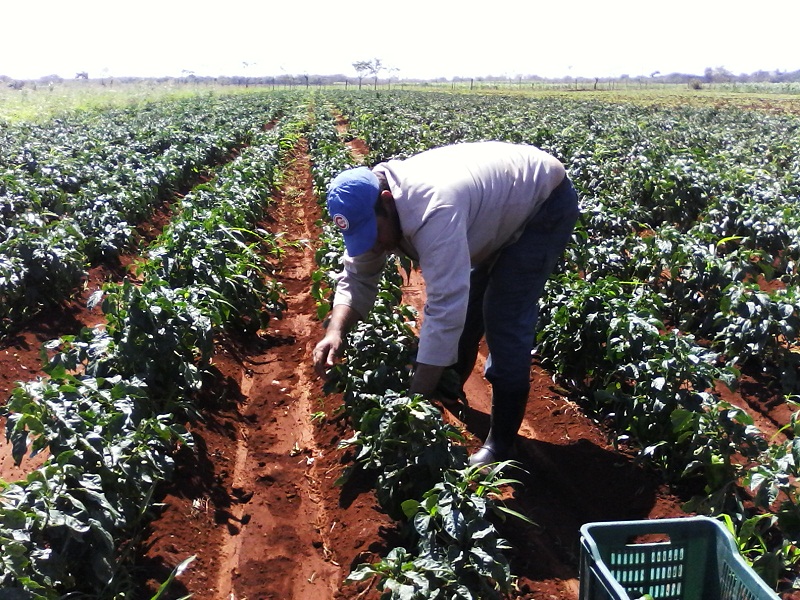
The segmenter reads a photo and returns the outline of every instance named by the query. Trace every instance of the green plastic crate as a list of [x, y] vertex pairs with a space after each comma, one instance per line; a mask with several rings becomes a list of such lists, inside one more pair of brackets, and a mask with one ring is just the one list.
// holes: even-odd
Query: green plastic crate
[[[586, 523], [581, 530], [580, 600], [621, 600], [636, 599], [647, 593], [657, 600], [780, 600], [773, 590], [751, 569], [738, 552], [733, 538], [720, 521], [706, 517], [688, 517], [682, 518], [619, 522]], [[657, 534], [659, 541], [650, 543], [635, 543], [634, 538]]]

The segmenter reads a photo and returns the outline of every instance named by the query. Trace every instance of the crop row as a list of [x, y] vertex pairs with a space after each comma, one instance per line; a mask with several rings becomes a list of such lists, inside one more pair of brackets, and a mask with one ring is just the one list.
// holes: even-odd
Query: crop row
[[107, 284], [90, 302], [102, 306], [106, 324], [48, 343], [47, 379], [19, 383], [5, 407], [6, 429], [17, 463], [26, 454], [44, 453], [46, 461], [20, 482], [2, 484], [0, 506], [0, 588], [19, 591], [20, 597], [50, 599], [78, 593], [94, 597], [116, 597], [129, 591], [131, 565], [143, 527], [155, 515], [154, 494], [158, 486], [171, 479], [175, 452], [193, 447], [193, 438], [186, 426], [198, 415], [198, 394], [207, 378], [214, 351], [214, 337], [225, 331], [252, 331], [282, 309], [282, 288], [270, 278], [269, 257], [278, 254], [275, 236], [255, 227], [263, 215], [276, 177], [280, 142], [276, 132], [254, 134], [253, 145], [220, 171], [213, 181], [196, 188], [184, 197], [175, 218], [148, 250], [138, 268], [140, 283]]
[[371, 150], [366, 163], [410, 155], [437, 145], [493, 138], [537, 145], [563, 160], [580, 195], [583, 214], [563, 264], [551, 280], [542, 306], [537, 350], [544, 364], [573, 392], [588, 413], [612, 429], [618, 442], [637, 446], [643, 458], [658, 466], [669, 481], [696, 491], [686, 510], [727, 517], [746, 556], [771, 585], [794, 574], [800, 555], [800, 507], [794, 482], [800, 463], [795, 418], [774, 439], [757, 430], [747, 412], [721, 400], [718, 386], [736, 387], [743, 369], [755, 374], [791, 402], [799, 399], [800, 261], [800, 156], [800, 124], [796, 118], [749, 111], [687, 108], [660, 108], [565, 100], [389, 93], [379, 95], [329, 94], [328, 99], [350, 120], [352, 133], [365, 139]]
[[[372, 475], [378, 503], [399, 524], [406, 547], [397, 546], [377, 563], [359, 565], [346, 579], [353, 583], [377, 576], [384, 598], [498, 598], [512, 589], [513, 579], [504, 551], [510, 548], [494, 527], [493, 518], [521, 517], [497, 501], [500, 488], [513, 480], [501, 478], [502, 464], [487, 472], [468, 465], [463, 438], [456, 428], [443, 422], [439, 409], [421, 396], [406, 396], [417, 339], [410, 325], [415, 316], [412, 309], [402, 305], [401, 276], [398, 264], [390, 260], [385, 267], [374, 310], [350, 333], [344, 361], [336, 367], [325, 391], [342, 393], [344, 411], [355, 433], [339, 446], [353, 450], [353, 462], [337, 483], [344, 483], [358, 470]], [[322, 102], [315, 111], [315, 121], [308, 134], [319, 200], [324, 204], [325, 192], [319, 185], [354, 162], [336, 133], [328, 106]], [[343, 252], [341, 237], [329, 223], [325, 226], [317, 259], [320, 269], [317, 279], [332, 288]], [[322, 307], [329, 299], [323, 294], [317, 294]]]
[[157, 206], [172, 194], [196, 181], [199, 173], [224, 160], [232, 150], [250, 142], [259, 129], [283, 110], [283, 97], [198, 97], [133, 108], [75, 113], [40, 124], [22, 123], [0, 126], [0, 335], [18, 326], [28, 316], [68, 298], [76, 290], [89, 265], [113, 259], [132, 245], [135, 226], [152, 215]]

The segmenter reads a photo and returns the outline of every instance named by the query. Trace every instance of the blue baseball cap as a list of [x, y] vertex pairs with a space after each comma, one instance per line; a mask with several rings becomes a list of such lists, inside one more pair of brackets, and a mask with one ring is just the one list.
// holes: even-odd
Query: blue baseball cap
[[374, 208], [379, 196], [380, 190], [378, 178], [368, 167], [363, 166], [346, 170], [335, 177], [327, 187], [327, 207], [333, 221], [342, 233], [347, 251], [350, 256], [357, 256], [371, 250], [377, 241], [377, 222]]

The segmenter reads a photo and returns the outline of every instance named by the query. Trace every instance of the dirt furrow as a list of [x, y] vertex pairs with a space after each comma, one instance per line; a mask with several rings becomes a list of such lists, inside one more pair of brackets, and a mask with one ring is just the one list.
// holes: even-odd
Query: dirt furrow
[[176, 478], [162, 500], [164, 508], [158, 519], [152, 523], [140, 562], [139, 598], [146, 599], [180, 561], [193, 554], [196, 560], [172, 586], [165, 598], [178, 598], [191, 593], [196, 600], [350, 598], [362, 593], [361, 586], [342, 586], [342, 580], [359, 561], [370, 560], [386, 552], [385, 536], [394, 525], [377, 507], [370, 487], [355, 481], [343, 487], [335, 485], [352, 458], [337, 443], [350, 433], [340, 411], [341, 397], [325, 395], [307, 357], [322, 332], [310, 290], [319, 215], [305, 142], [300, 143], [287, 164], [266, 221], [259, 226], [280, 235], [283, 253], [276, 261], [274, 277], [286, 287], [286, 310], [255, 337], [221, 340], [214, 361], [215, 372], [204, 389], [203, 420], [191, 426], [198, 447], [179, 456]]
[[302, 146], [284, 174], [284, 185], [277, 194], [274, 230], [287, 233], [284, 253], [275, 276], [286, 287], [287, 305], [284, 316], [267, 331], [272, 346], [262, 355], [251, 356], [253, 367], [245, 372], [240, 385], [245, 399], [240, 408], [246, 428], [242, 432], [247, 456], [234, 475], [235, 486], [248, 495], [245, 523], [240, 531], [230, 537], [224, 551], [231, 568], [223, 568], [223, 575], [232, 570], [230, 589], [219, 587], [224, 597], [253, 598], [254, 591], [262, 598], [306, 598], [331, 596], [338, 586], [339, 567], [332, 562], [325, 533], [328, 522], [314, 466], [321, 453], [316, 444], [311, 419], [316, 383], [307, 359], [315, 324], [310, 318], [315, 309], [309, 291], [314, 262], [313, 250], [307, 242], [315, 237], [310, 229], [318, 215], [306, 213], [315, 204], [310, 194], [311, 176]]

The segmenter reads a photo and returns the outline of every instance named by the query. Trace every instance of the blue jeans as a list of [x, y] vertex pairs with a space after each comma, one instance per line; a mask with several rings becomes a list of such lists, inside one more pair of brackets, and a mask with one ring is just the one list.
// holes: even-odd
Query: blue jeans
[[547, 280], [569, 241], [579, 214], [577, 195], [569, 179], [565, 178], [540, 207], [517, 241], [501, 250], [495, 260], [473, 267], [471, 272], [470, 295], [465, 325], [459, 344], [459, 357], [456, 369], [465, 381], [475, 364], [480, 340], [485, 335], [489, 352], [484, 374], [495, 390], [520, 391], [529, 389], [530, 383], [531, 352], [534, 346], [539, 310], [539, 302]]

